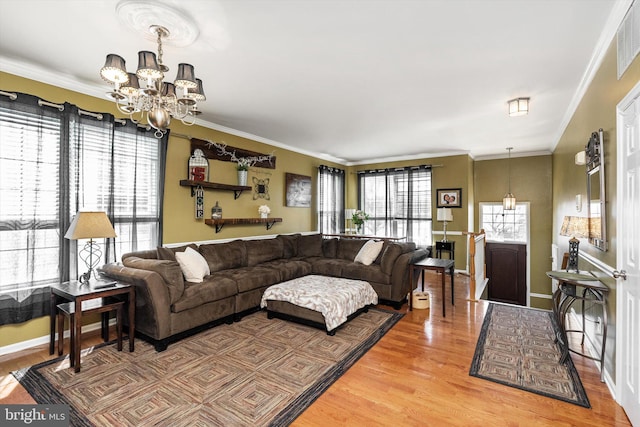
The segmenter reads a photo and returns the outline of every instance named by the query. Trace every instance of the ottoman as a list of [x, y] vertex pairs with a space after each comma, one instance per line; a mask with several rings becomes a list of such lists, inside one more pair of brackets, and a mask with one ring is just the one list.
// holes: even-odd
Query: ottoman
[[325, 329], [328, 335], [334, 335], [337, 328], [369, 307], [378, 303], [378, 298], [377, 294], [370, 284], [364, 281], [316, 275], [310, 275], [273, 285], [265, 290], [261, 302], [261, 307], [266, 308], [269, 318], [278, 317]]

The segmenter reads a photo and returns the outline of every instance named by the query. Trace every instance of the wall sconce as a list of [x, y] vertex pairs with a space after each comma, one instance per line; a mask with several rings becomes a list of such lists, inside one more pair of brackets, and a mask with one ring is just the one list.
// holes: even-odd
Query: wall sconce
[[575, 160], [575, 165], [582, 166], [584, 166], [586, 163], [586, 154], [584, 150], [579, 152], [575, 155], [575, 157], [574, 162]]
[[529, 102], [530, 98], [516, 98], [508, 101], [508, 108], [509, 116], [512, 117], [527, 115], [529, 110]]

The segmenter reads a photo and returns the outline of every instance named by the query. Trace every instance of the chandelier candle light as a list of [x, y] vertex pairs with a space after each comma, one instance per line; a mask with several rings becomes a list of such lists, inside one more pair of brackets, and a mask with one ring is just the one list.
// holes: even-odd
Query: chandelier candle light
[[164, 82], [165, 73], [170, 70], [163, 62], [162, 39], [171, 35], [168, 29], [159, 25], [151, 25], [148, 30], [157, 36], [158, 54], [148, 51], [139, 51], [138, 56], [138, 67], [135, 74], [126, 72], [125, 60], [121, 56], [108, 53], [104, 67], [100, 70], [100, 74], [103, 79], [113, 85], [113, 90], [107, 93], [108, 97], [115, 101], [119, 111], [128, 115], [135, 123], [134, 114], [140, 113], [142, 119], [146, 113], [147, 123], [156, 129], [155, 136], [159, 138], [165, 134], [170, 123], [171, 117], [178, 119], [184, 124], [189, 126], [195, 124], [196, 116], [201, 113], [198, 109], [197, 102], [206, 100], [201, 79], [196, 79], [193, 65], [185, 63], [179, 64], [176, 78], [173, 83]]

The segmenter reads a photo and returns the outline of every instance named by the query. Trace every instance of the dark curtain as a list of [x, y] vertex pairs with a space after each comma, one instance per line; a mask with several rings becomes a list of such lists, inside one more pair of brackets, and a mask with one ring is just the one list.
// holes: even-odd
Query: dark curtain
[[[71, 104], [55, 105], [26, 94], [16, 94], [16, 100], [0, 94], [0, 163], [2, 180], [0, 187], [0, 325], [18, 323], [49, 314], [49, 283], [76, 279], [78, 274], [77, 255], [77, 242], [63, 238], [73, 216], [84, 207], [106, 211], [116, 231], [117, 238], [102, 242], [103, 262], [117, 261], [118, 250], [136, 250], [140, 240], [145, 239], [143, 245], [154, 247], [161, 244], [162, 222], [162, 206], [168, 134], [158, 141], [152, 132], [129, 121], [117, 120], [111, 114], [86, 112]], [[141, 226], [145, 233], [138, 233]]]
[[320, 165], [319, 168], [319, 231], [324, 234], [336, 234], [345, 232], [345, 216], [344, 212], [345, 204], [345, 172], [341, 169]]

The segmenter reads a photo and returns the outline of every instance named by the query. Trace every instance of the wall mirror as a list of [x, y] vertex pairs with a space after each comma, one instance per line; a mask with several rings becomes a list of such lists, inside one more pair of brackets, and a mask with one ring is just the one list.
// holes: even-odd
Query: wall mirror
[[607, 250], [606, 232], [605, 189], [604, 157], [603, 140], [603, 130], [600, 128], [598, 132], [593, 132], [586, 146], [587, 192], [589, 227], [588, 240], [590, 244], [603, 251]]

